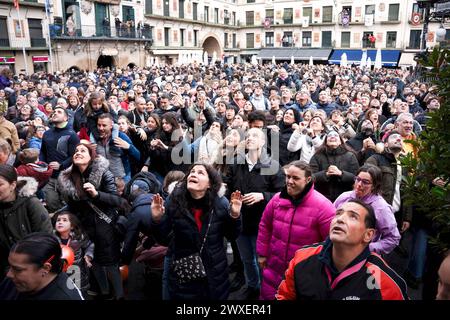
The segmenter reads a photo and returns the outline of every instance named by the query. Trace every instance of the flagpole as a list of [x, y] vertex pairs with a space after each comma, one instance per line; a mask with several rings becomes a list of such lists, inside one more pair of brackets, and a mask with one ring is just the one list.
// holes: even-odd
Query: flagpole
[[53, 61], [54, 63], [53, 57], [51, 41], [50, 22], [50, 12], [49, 1], [47, 0], [45, 0], [45, 8], [47, 21], [48, 31], [48, 42], [49, 50], [50, 62], [50, 66], [51, 74], [54, 74], [54, 70]]
[[[21, 24], [21, 19], [19, 9], [19, 0], [17, 0], [17, 5], [15, 5], [17, 13], [19, 24], [21, 32], [22, 43], [23, 59], [24, 57], [25, 71], [27, 76], [28, 74], [28, 66], [26, 57], [26, 53], [24, 43], [24, 41], [23, 41], [25, 37], [22, 22]], [[30, 40], [31, 42], [31, 39]]]

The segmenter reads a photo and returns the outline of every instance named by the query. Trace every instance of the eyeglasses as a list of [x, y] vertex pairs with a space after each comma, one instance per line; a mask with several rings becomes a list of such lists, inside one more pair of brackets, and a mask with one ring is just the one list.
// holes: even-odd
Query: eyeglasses
[[370, 180], [359, 178], [361, 177], [356, 176], [354, 179], [355, 182], [359, 182], [366, 186], [370, 185], [373, 183], [369, 181]]

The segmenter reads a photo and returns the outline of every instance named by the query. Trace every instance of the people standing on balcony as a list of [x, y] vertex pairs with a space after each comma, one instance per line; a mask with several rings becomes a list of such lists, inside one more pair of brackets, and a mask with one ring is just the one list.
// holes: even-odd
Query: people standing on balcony
[[122, 23], [118, 17], [116, 17], [115, 20], [116, 36], [119, 37], [121, 36], [121, 29]]
[[103, 22], [102, 20], [103, 30], [103, 36], [109, 37], [111, 36], [110, 27], [110, 22], [108, 17], [104, 17]]

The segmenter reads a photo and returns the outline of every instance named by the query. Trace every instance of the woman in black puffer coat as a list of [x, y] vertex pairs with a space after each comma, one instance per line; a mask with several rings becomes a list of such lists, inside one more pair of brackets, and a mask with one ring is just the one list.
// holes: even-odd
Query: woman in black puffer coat
[[347, 148], [338, 133], [334, 131], [330, 131], [325, 138], [325, 142], [317, 151], [310, 160], [310, 165], [313, 171], [315, 179], [315, 189], [327, 197], [330, 201], [334, 202], [339, 195], [346, 191], [352, 190], [355, 175], [359, 167], [358, 161], [355, 154]]
[[[152, 223], [157, 241], [163, 243], [170, 239], [167, 256], [171, 262], [169, 267], [164, 272], [168, 274], [168, 289], [171, 300], [227, 300], [229, 292], [229, 274], [224, 239], [233, 240], [238, 237], [241, 227], [240, 210], [242, 203], [242, 197], [238, 191], [231, 195], [231, 206], [226, 198], [218, 194], [222, 184], [219, 173], [212, 166], [200, 164], [194, 164], [185, 178], [174, 190], [165, 203], [158, 194], [153, 197], [151, 209], [152, 213]], [[182, 282], [175, 271], [173, 261], [200, 252], [207, 276], [187, 282]], [[203, 241], [205, 245], [201, 251]]]
[[122, 205], [123, 201], [118, 195], [113, 174], [108, 170], [109, 164], [108, 160], [101, 156], [97, 156], [93, 144], [79, 143], [76, 148], [73, 158], [73, 165], [61, 173], [58, 179], [57, 186], [67, 204], [66, 210], [76, 215], [80, 221], [84, 230], [95, 245], [93, 265], [93, 269], [103, 294], [107, 295], [109, 291], [108, 282], [106, 277], [107, 273], [112, 280], [116, 298], [123, 298], [123, 289], [119, 270], [120, 250], [120, 239], [115, 227], [116, 221], [118, 217], [117, 208]]
[[[283, 118], [278, 125], [279, 129], [279, 162], [281, 166], [288, 164], [295, 160], [298, 160], [300, 156], [300, 150], [293, 152], [289, 151], [287, 148], [288, 143], [294, 131], [293, 125], [296, 124], [298, 125], [301, 120], [301, 115], [297, 110], [293, 109], [288, 109], [283, 113]], [[274, 152], [272, 149], [272, 158], [276, 159]]]

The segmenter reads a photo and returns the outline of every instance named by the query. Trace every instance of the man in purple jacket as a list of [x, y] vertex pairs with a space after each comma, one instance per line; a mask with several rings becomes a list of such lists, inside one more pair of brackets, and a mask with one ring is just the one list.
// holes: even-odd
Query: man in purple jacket
[[295, 161], [285, 166], [286, 186], [271, 199], [264, 211], [259, 227], [256, 247], [259, 265], [262, 273], [262, 278], [260, 298], [266, 300], [274, 300], [276, 292], [290, 261], [294, 256], [296, 251], [303, 246], [313, 244], [325, 240], [329, 233], [330, 224], [335, 214], [335, 210], [331, 201], [314, 189], [312, 170], [306, 162], [300, 161]]

